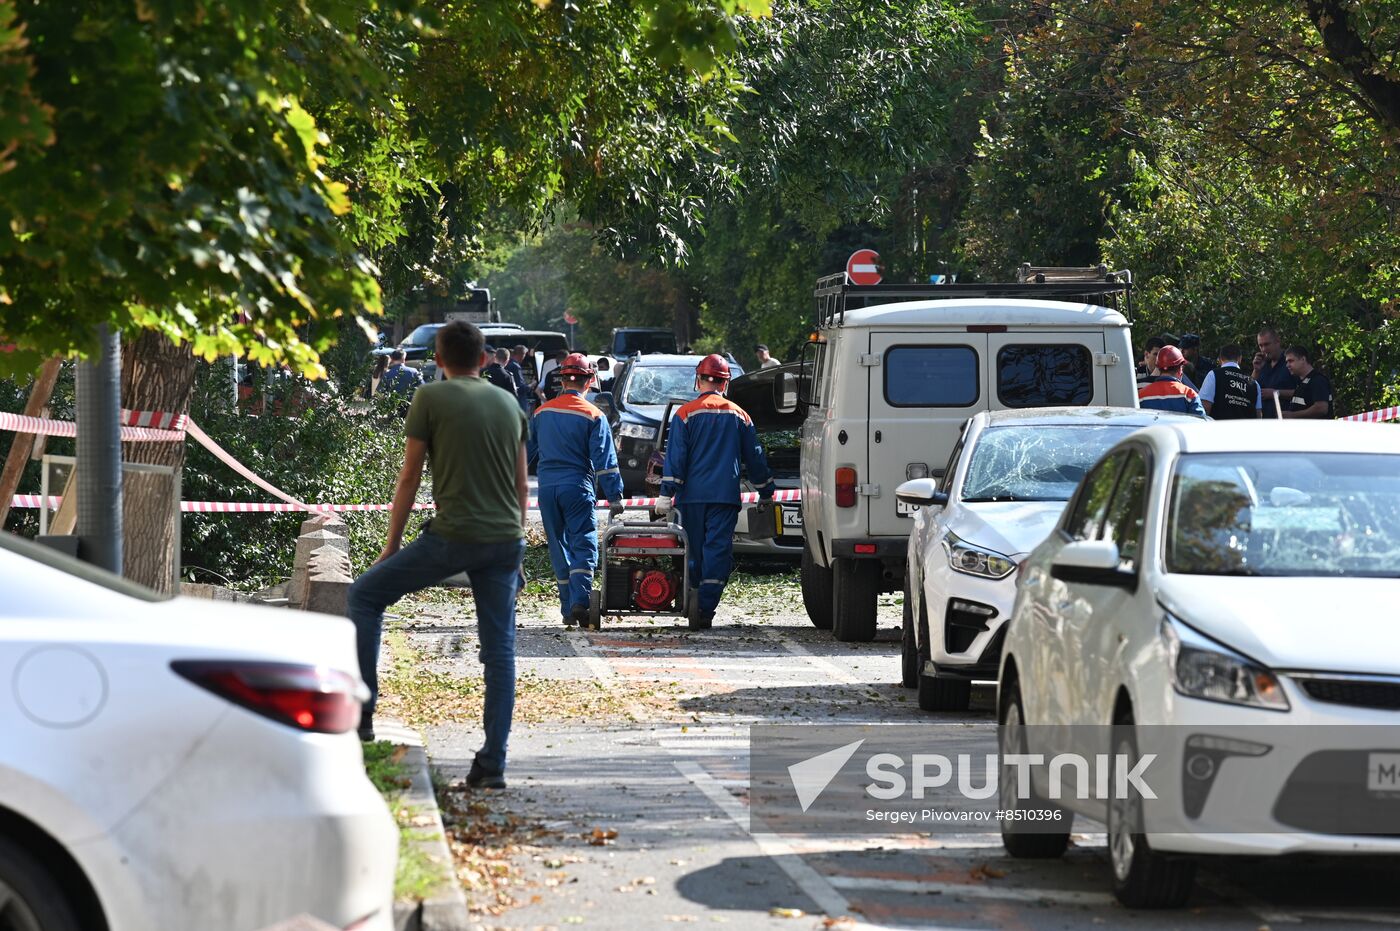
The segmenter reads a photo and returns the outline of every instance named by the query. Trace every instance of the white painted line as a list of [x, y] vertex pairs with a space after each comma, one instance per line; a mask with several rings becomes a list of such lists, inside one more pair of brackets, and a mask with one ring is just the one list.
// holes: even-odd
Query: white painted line
[[[764, 856], [772, 860], [816, 906], [831, 918], [851, 916], [850, 903], [807, 863], [779, 836], [767, 833], [753, 834], [749, 828], [749, 812], [747, 807], [733, 796], [697, 764], [687, 761], [676, 761], [673, 765], [742, 830], [749, 835]], [[845, 926], [856, 929], [877, 927], [869, 924], [855, 922]]]
[[792, 654], [801, 657], [814, 667], [818, 668], [839, 682], [849, 685], [870, 685], [845, 669], [825, 658], [807, 649], [799, 643], [795, 642], [773, 629], [760, 626], [759, 630], [766, 636], [775, 641]]
[[573, 652], [583, 660], [595, 677], [601, 681], [609, 681], [618, 678], [618, 674], [601, 654], [584, 633], [572, 630], [570, 635], [564, 638]]
[[977, 884], [940, 883], [912, 880], [839, 876], [827, 877], [829, 884], [836, 889], [871, 892], [888, 892], [926, 895], [937, 894], [955, 898], [1057, 904], [1078, 906], [1089, 905], [1110, 905], [1116, 901], [1111, 893], [1057, 889], [1030, 888], [999, 884], [1000, 880]]

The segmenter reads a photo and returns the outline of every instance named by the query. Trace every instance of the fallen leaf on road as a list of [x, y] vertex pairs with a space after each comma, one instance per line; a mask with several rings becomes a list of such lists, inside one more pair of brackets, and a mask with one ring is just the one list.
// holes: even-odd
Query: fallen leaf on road
[[984, 863], [975, 867], [970, 871], [970, 875], [974, 880], [983, 881], [987, 879], [997, 879], [1004, 878], [1007, 874], [1005, 871]]
[[848, 916], [841, 916], [837, 917], [826, 917], [821, 923], [820, 927], [824, 929], [835, 929], [847, 927], [855, 924], [855, 920]]
[[575, 915], [567, 916], [563, 919], [563, 924], [581, 924], [585, 922], [583, 916]]
[[546, 868], [555, 869], [561, 868], [565, 865], [565, 861], [563, 859], [555, 858], [544, 860], [543, 864]]
[[591, 833], [583, 835], [591, 846], [607, 846], [618, 837], [618, 832], [613, 829], [603, 829], [595, 827]]
[[794, 919], [804, 917], [805, 913], [800, 909], [794, 908], [774, 907], [770, 909], [770, 915], [774, 917]]
[[697, 922], [698, 918], [692, 915], [665, 915], [665, 920], [669, 922], [690, 923]]

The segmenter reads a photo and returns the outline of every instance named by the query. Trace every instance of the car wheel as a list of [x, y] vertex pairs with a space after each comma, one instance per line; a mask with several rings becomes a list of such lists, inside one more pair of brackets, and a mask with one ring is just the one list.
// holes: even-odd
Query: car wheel
[[901, 642], [901, 685], [905, 688], [916, 688], [921, 664], [912, 603], [909, 587], [906, 582], [904, 594], [903, 623]]
[[[1011, 815], [1004, 817], [1000, 824], [1003, 846], [1011, 856], [1024, 859], [1051, 859], [1061, 857], [1067, 849], [1073, 822], [1073, 813], [1039, 797], [1031, 786], [1026, 798], [1021, 798], [1017, 790], [1017, 779], [1005, 772], [999, 782], [998, 795], [998, 808], [1006, 812], [1049, 810], [1058, 813], [1054, 821], [1022, 821]], [[1028, 754], [1028, 737], [1018, 685], [1013, 681], [1004, 692], [998, 720], [998, 757], [1005, 760], [1009, 754]], [[1044, 829], [1051, 826], [1056, 827], [1052, 832]]]
[[59, 885], [44, 867], [21, 848], [4, 839], [0, 839], [0, 926], [9, 931], [81, 931], [77, 917]]
[[1194, 884], [1196, 862], [1190, 858], [1170, 856], [1151, 850], [1142, 828], [1142, 801], [1136, 792], [1129, 791], [1123, 799], [1111, 790], [1118, 784], [1118, 769], [1137, 762], [1137, 748], [1131, 713], [1120, 717], [1114, 728], [1113, 741], [1113, 770], [1107, 820], [1107, 834], [1115, 897], [1126, 907], [1146, 909], [1178, 908], [1189, 900]]
[[833, 590], [832, 570], [819, 564], [811, 552], [808, 542], [804, 541], [800, 573], [803, 604], [811, 622], [818, 630], [831, 630], [833, 622]]
[[965, 711], [969, 709], [972, 683], [970, 680], [939, 676], [931, 676], [923, 672], [921, 667], [918, 677], [918, 703], [921, 710], [933, 712], [956, 711]]
[[833, 610], [832, 629], [836, 640], [843, 642], [869, 642], [875, 639], [881, 564], [877, 561], [838, 557], [833, 560]]

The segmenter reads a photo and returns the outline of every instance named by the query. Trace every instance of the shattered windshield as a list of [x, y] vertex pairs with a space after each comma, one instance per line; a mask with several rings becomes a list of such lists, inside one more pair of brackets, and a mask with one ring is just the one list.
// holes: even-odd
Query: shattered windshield
[[961, 494], [963, 502], [1014, 501], [1067, 501], [1085, 472], [1114, 444], [1140, 425], [1068, 424], [1042, 424], [990, 427], [982, 433], [974, 447]]
[[1233, 453], [1183, 455], [1174, 474], [1167, 537], [1167, 572], [1188, 574], [1262, 576], [1400, 576], [1400, 455], [1336, 453]]
[[628, 405], [663, 405], [672, 400], [687, 400], [696, 397], [694, 365], [662, 366], [639, 366], [634, 367], [628, 378], [624, 403]]
[[437, 332], [444, 324], [425, 324], [414, 329], [404, 341], [404, 345], [421, 346], [428, 346], [434, 343]]

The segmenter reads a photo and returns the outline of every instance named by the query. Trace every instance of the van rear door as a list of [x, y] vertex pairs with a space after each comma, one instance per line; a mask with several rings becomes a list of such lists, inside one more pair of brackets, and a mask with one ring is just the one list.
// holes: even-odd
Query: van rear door
[[986, 386], [988, 405], [991, 409], [1014, 409], [1034, 407], [1104, 405], [1109, 403], [1106, 368], [1095, 360], [1106, 351], [1103, 331], [1058, 332], [1027, 328], [1020, 331], [990, 334]]
[[988, 335], [981, 332], [921, 330], [910, 332], [871, 332], [868, 354], [862, 360], [868, 371], [869, 416], [866, 473], [858, 478], [862, 486], [878, 485], [878, 495], [865, 495], [870, 536], [906, 536], [911, 530], [911, 510], [895, 501], [895, 487], [917, 472], [939, 477], [966, 419], [988, 406], [986, 362], [988, 355]]

